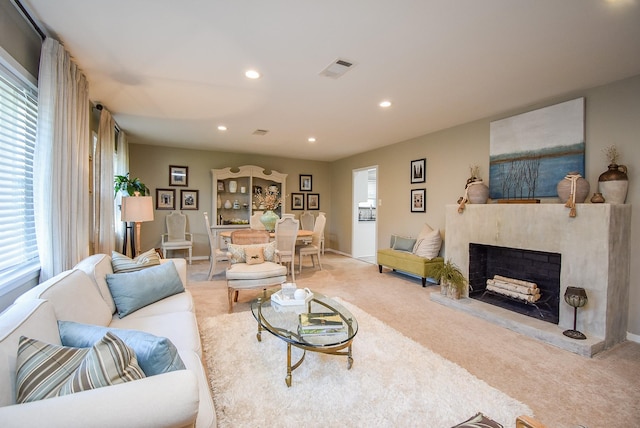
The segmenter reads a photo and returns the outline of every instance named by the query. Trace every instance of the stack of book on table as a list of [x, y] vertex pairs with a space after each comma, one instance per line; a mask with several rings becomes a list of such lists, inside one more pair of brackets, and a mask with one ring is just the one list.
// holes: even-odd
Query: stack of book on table
[[328, 335], [344, 333], [345, 329], [342, 318], [337, 313], [303, 313], [299, 315], [299, 323], [298, 332], [302, 335]]

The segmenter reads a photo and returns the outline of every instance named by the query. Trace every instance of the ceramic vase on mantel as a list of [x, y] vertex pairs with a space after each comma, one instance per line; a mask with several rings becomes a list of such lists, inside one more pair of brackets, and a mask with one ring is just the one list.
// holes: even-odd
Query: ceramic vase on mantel
[[[573, 171], [567, 174], [567, 176], [558, 182], [557, 187], [557, 192], [561, 203], [566, 203], [571, 195], [571, 191], [572, 183], [570, 179], [566, 177], [580, 175], [579, 172]], [[576, 181], [576, 188], [575, 203], [583, 203], [586, 199], [590, 191], [590, 185], [587, 180], [580, 176]]]
[[628, 187], [627, 167], [624, 165], [610, 164], [607, 171], [606, 171], [599, 176], [599, 181], [598, 185], [599, 191], [603, 196], [607, 203], [616, 204], [625, 204]]
[[473, 180], [468, 182], [467, 187], [467, 195], [469, 203], [474, 204], [486, 204], [488, 200], [489, 196], [489, 187], [482, 182], [484, 181], [477, 179], [479, 180]]
[[278, 221], [280, 217], [273, 211], [272, 210], [268, 210], [264, 212], [260, 218], [261, 223], [265, 226], [265, 229], [270, 232], [274, 232], [275, 230], [275, 225], [277, 221]]

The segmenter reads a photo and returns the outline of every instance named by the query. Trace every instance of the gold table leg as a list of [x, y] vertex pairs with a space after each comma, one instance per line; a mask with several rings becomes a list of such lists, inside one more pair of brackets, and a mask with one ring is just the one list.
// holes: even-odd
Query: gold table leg
[[291, 357], [291, 343], [287, 343], [287, 375], [285, 379], [285, 381], [288, 387], [291, 387], [292, 378]]

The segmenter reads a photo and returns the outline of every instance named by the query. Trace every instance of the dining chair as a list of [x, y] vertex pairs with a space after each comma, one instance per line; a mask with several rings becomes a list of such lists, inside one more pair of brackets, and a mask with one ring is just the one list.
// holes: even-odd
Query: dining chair
[[193, 234], [186, 232], [186, 225], [187, 221], [185, 215], [177, 211], [173, 211], [165, 218], [167, 231], [168, 232], [161, 235], [161, 247], [164, 258], [167, 258], [167, 251], [184, 249], [188, 250], [188, 261], [191, 265], [192, 260]]
[[311, 243], [307, 245], [300, 245], [296, 246], [296, 251], [299, 256], [299, 272], [302, 272], [303, 263], [302, 265], [303, 256], [310, 256], [314, 267], [315, 267], [314, 257], [316, 257], [321, 271], [322, 267], [320, 259], [322, 238], [324, 234], [324, 230], [326, 219], [324, 213], [320, 213], [315, 221]]
[[314, 228], [315, 219], [313, 214], [312, 213], [308, 211], [304, 211], [300, 216], [301, 229], [306, 230], [311, 230], [311, 232]]
[[275, 227], [276, 256], [280, 264], [287, 263], [289, 264], [292, 279], [295, 283], [295, 249], [299, 226], [299, 221], [291, 217], [284, 217], [277, 221]]
[[203, 215], [205, 220], [205, 224], [208, 236], [210, 249], [210, 264], [208, 276], [208, 279], [210, 282], [215, 274], [216, 266], [218, 261], [224, 261], [228, 260], [227, 253], [221, 249], [217, 248], [216, 242], [216, 238], [211, 228], [209, 217], [207, 212], [204, 212]]
[[[321, 249], [321, 254], [324, 255], [325, 253], [325, 237], [324, 230], [321, 237], [321, 245], [320, 243]], [[326, 214], [323, 212], [319, 212], [318, 216], [320, 216], [324, 217], [325, 221], [325, 228], [326, 226]]]
[[260, 220], [260, 218], [263, 213], [262, 211], [258, 211], [253, 213], [250, 218], [250, 228], [254, 230], [266, 230], [265, 226], [264, 225]]

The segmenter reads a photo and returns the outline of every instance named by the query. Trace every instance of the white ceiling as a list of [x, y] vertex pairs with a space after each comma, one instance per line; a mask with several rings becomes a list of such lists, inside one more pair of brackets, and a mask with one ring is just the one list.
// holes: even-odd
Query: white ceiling
[[[22, 0], [26, 7], [48, 32], [62, 42], [89, 78], [91, 100], [105, 105], [132, 142], [179, 147], [253, 153], [330, 161], [546, 100], [553, 97], [640, 74], [640, 0], [275, 0], [114, 0], [92, 1], [66, 0]], [[358, 64], [338, 80], [320, 76], [319, 72], [338, 57]], [[262, 78], [252, 81], [243, 76], [249, 67], [261, 71]], [[384, 111], [377, 104], [384, 99], [392, 100], [392, 106]], [[251, 135], [257, 128], [270, 131], [264, 136]], [[217, 130], [219, 123], [229, 127], [224, 133]], [[307, 143], [309, 135], [318, 138], [316, 143]]]

